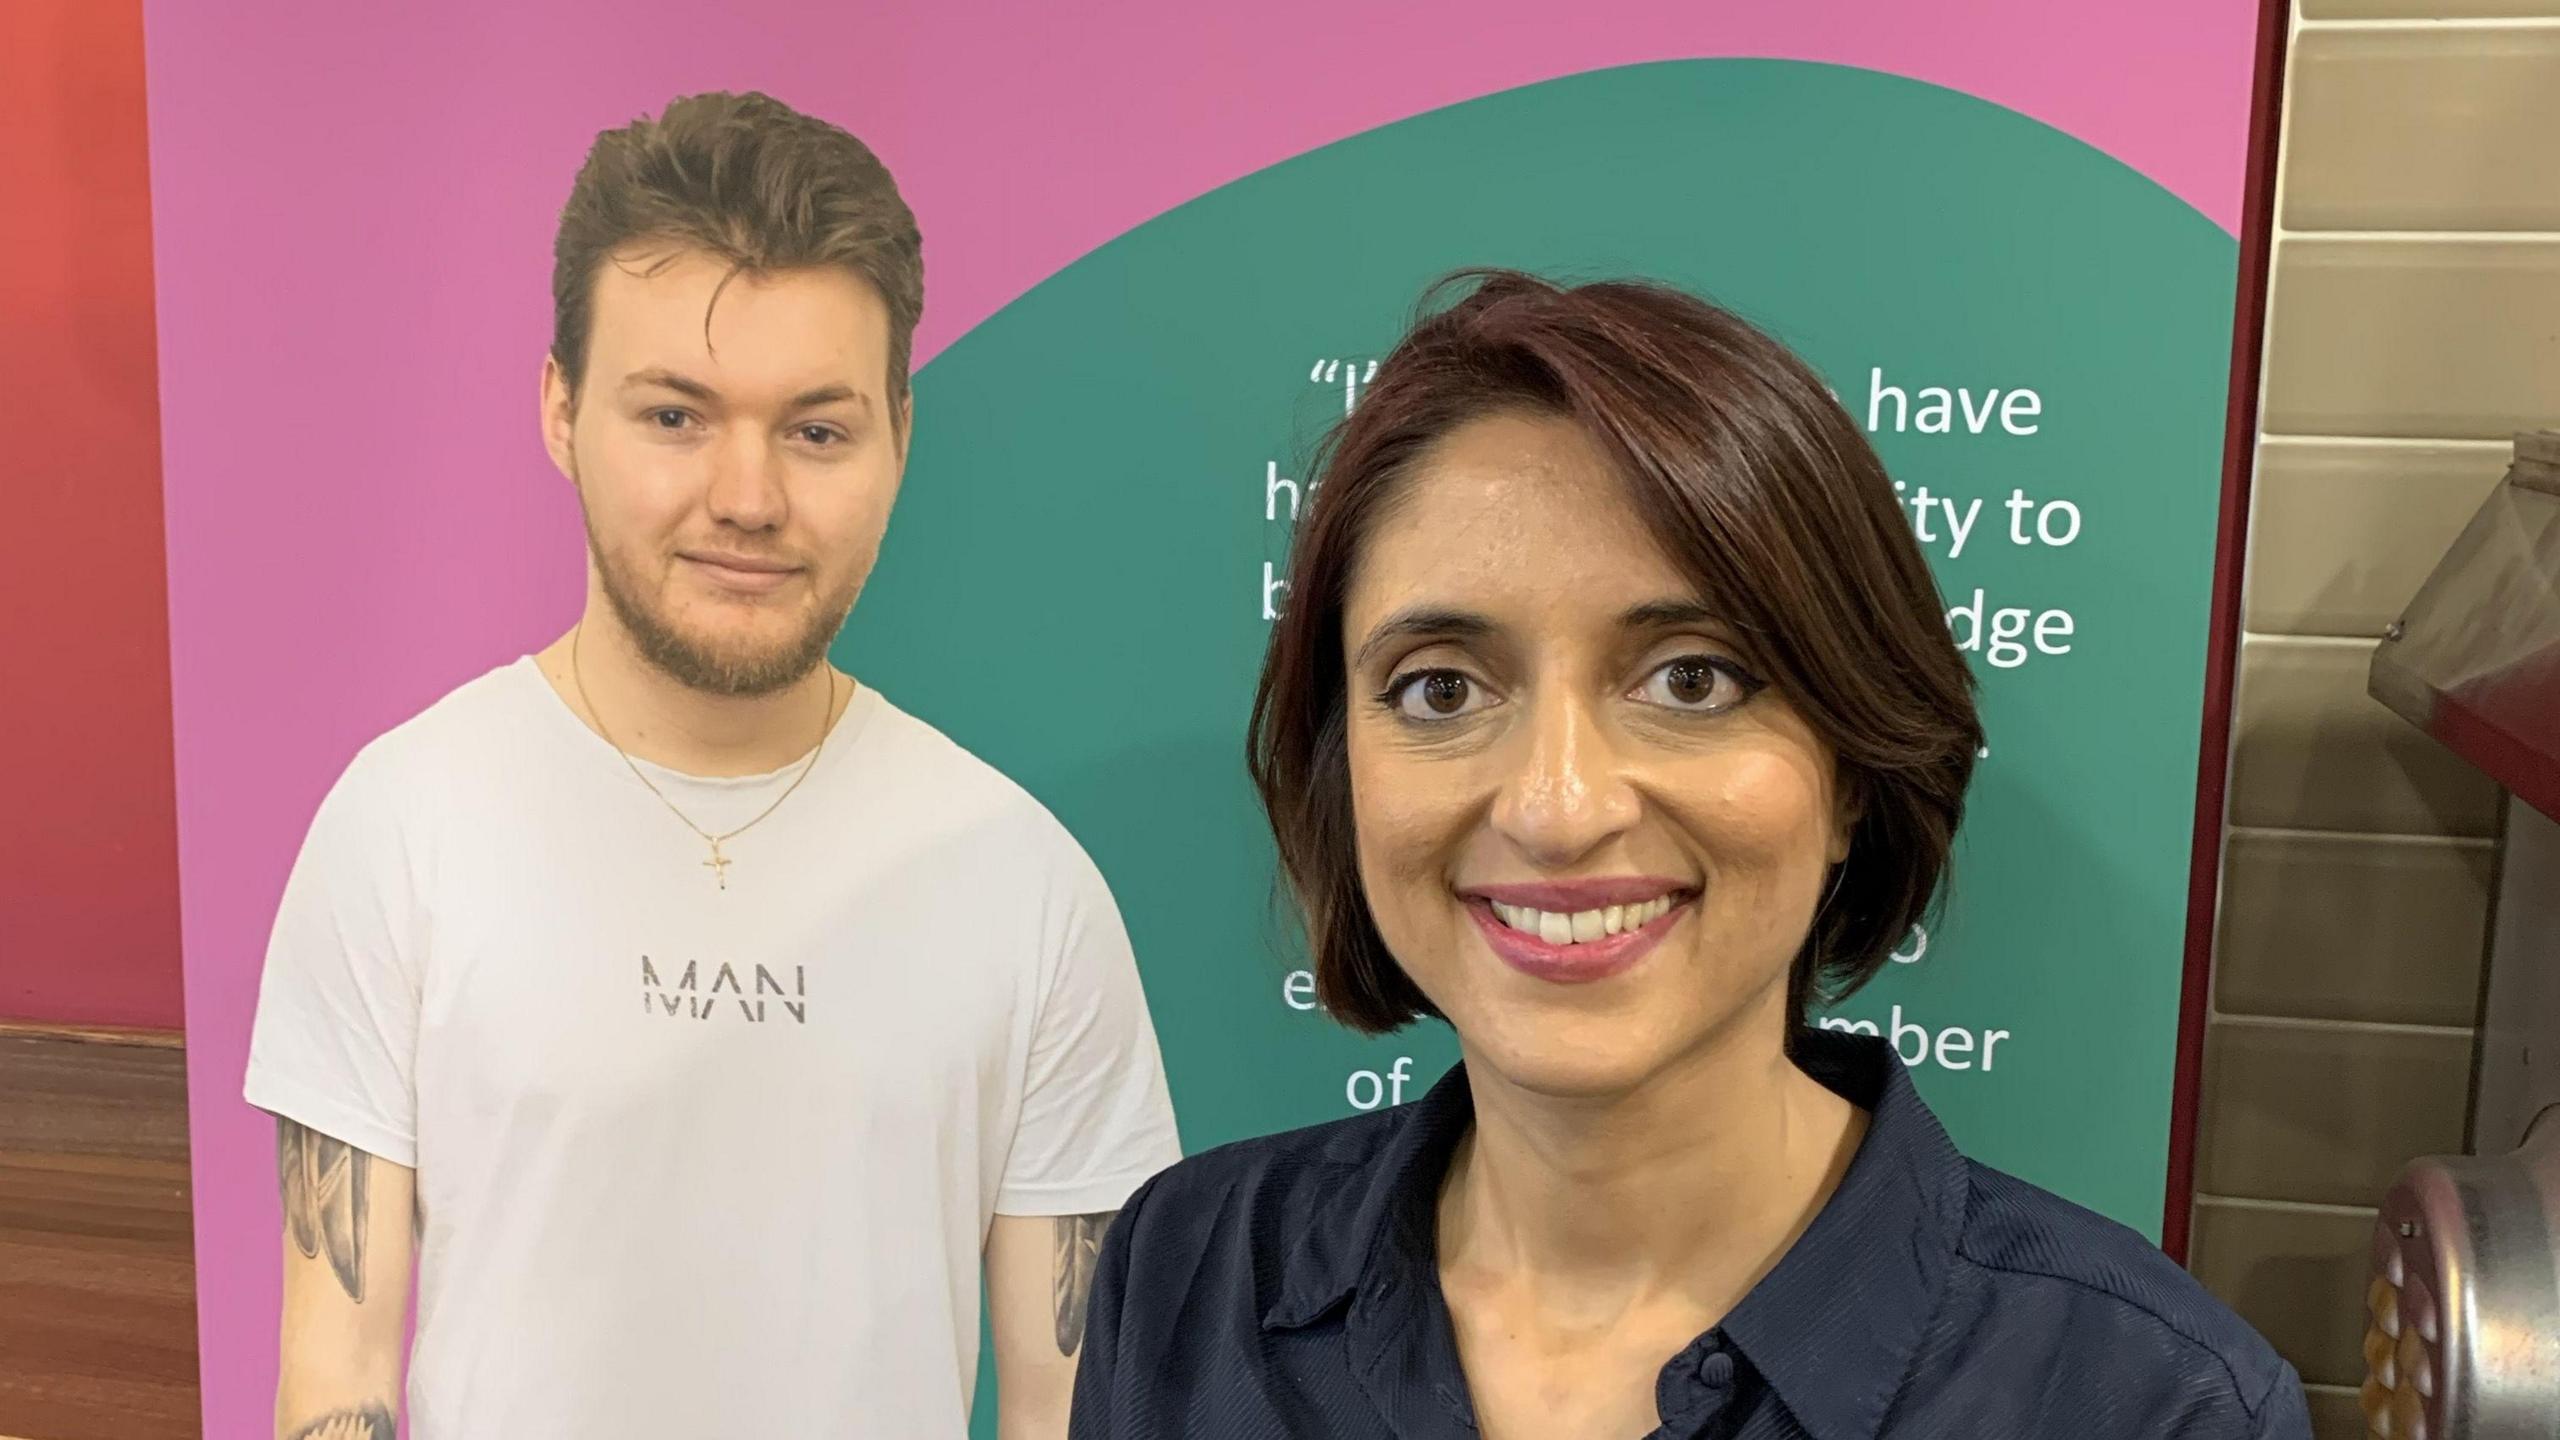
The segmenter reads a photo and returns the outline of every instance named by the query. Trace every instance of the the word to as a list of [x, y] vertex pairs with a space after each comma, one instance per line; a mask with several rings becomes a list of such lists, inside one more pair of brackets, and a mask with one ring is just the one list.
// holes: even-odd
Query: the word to
[[[2037, 544], [2057, 548], [2070, 545], [2080, 534], [2082, 518], [2078, 505], [2066, 500], [2036, 502], [2019, 489], [2013, 489], [2005, 504], [2010, 517], [2010, 540], [2013, 545], [2026, 546]], [[2034, 535], [2028, 533], [2027, 517], [2032, 511]]]
[[[1949, 560], [1961, 558], [1970, 542], [1985, 502], [1979, 497], [1961, 498], [1935, 493], [1925, 484], [1913, 488], [1900, 480], [1893, 483], [1901, 505], [1909, 512], [1909, 522], [1915, 539], [1927, 546], [1946, 545]], [[2020, 489], [2013, 489], [2003, 504], [2009, 516], [2008, 539], [2013, 546], [2061, 548], [2072, 544], [2081, 534], [2083, 519], [2079, 506], [2069, 500], [2036, 501]]]

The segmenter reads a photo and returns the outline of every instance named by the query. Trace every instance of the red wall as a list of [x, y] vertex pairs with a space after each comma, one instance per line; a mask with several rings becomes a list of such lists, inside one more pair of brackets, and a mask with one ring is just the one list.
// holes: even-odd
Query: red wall
[[140, 0], [7, 0], [0, 4], [0, 1020], [177, 1028], [182, 1012]]

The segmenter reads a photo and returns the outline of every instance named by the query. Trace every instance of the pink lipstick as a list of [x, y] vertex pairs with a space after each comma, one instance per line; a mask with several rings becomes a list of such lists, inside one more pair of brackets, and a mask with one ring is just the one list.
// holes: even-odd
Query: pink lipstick
[[1554, 983], [1590, 983], [1624, 973], [1642, 960], [1691, 909], [1697, 891], [1674, 881], [1651, 876], [1475, 886], [1460, 892], [1470, 914], [1496, 956], [1522, 973]]

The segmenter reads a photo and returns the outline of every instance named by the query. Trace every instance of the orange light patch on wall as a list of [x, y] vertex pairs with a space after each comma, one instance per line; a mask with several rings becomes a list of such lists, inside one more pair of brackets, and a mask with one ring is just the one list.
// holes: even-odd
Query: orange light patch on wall
[[0, 15], [0, 404], [0, 713], [0, 1021], [176, 1028], [183, 1022], [141, 9], [138, 0], [11, 0]]

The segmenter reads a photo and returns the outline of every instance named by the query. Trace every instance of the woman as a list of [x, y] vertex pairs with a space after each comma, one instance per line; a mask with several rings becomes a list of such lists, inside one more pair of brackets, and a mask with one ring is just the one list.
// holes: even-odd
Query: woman
[[1980, 736], [1966, 672], [1890, 483], [1854, 423], [1801, 361], [1735, 317], [1674, 291], [1628, 283], [1566, 288], [1495, 272], [1416, 325], [1330, 442], [1320, 499], [1295, 541], [1288, 612], [1274, 629], [1254, 713], [1251, 764], [1314, 949], [1318, 996], [1334, 1018], [1373, 1033], [1433, 1015], [1455, 1027], [1464, 1061], [1418, 1103], [1193, 1157], [1139, 1191], [1108, 1236], [1093, 1299], [1071, 1433], [1081, 1438], [1457, 1436], [1630, 1440], [1640, 1437], [2308, 1437], [2299, 1381], [2265, 1344], [2138, 1236], [1958, 1155], [1881, 1039], [1809, 1029], [1806, 1010], [1870, 978], [1936, 894]]

